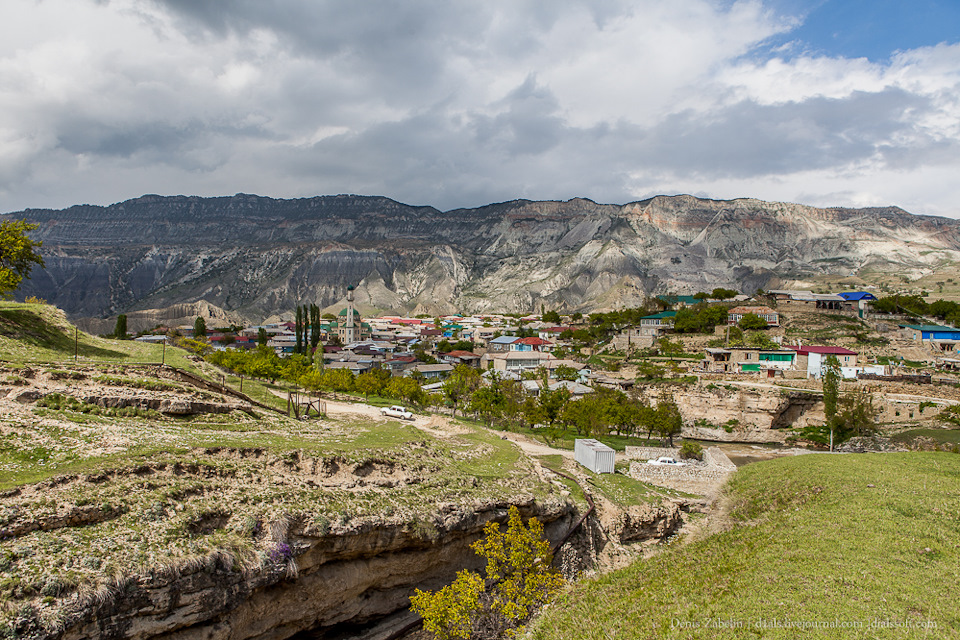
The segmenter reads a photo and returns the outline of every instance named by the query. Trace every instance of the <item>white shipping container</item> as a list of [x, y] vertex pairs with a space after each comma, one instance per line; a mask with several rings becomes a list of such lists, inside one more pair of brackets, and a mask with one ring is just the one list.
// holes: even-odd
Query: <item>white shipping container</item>
[[575, 461], [596, 473], [614, 473], [614, 467], [615, 453], [613, 449], [594, 439], [575, 439]]

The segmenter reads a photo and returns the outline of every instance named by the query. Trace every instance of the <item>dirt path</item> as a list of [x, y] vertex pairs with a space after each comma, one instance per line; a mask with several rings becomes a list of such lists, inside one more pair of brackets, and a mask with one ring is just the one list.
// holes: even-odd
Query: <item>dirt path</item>
[[[344, 417], [355, 416], [384, 421], [393, 419], [382, 416], [379, 407], [361, 403], [354, 403], [330, 400], [325, 400], [327, 415], [334, 417]], [[416, 427], [434, 435], [442, 437], [466, 433], [467, 429], [457, 424], [447, 416], [435, 414], [415, 415], [413, 423]], [[573, 451], [553, 448], [538, 442], [524, 435], [510, 432], [502, 432], [500, 436], [516, 444], [527, 456], [560, 455], [573, 459]], [[282, 395], [275, 391], [276, 395]]]
[[554, 448], [535, 441], [527, 436], [520, 434], [509, 432], [505, 432], [501, 435], [516, 445], [526, 454], [530, 456], [557, 455], [561, 455], [568, 458], [573, 459], [574, 455], [574, 451]]

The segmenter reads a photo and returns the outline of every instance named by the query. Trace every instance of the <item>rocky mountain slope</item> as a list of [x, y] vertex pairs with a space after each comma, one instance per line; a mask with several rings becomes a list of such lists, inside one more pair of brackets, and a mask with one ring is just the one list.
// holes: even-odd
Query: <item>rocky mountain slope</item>
[[433, 208], [408, 206], [386, 198], [345, 195], [286, 200], [241, 194], [218, 198], [146, 196], [106, 207], [84, 205], [62, 210], [29, 210], [0, 217], [24, 218], [39, 225], [33, 235], [44, 242], [45, 271], [36, 270], [18, 295], [42, 297], [76, 317], [104, 317], [134, 310], [160, 309], [201, 300], [253, 320], [311, 301], [324, 307], [341, 304], [348, 284], [358, 285], [357, 302], [366, 310], [442, 312], [527, 311], [549, 308], [586, 310], [636, 304], [652, 293], [689, 293], [721, 286], [747, 292], [825, 273], [844, 274], [891, 270], [913, 277], [960, 258], [960, 225], [956, 220], [915, 216], [897, 208], [827, 209], [746, 199], [715, 201], [686, 196], [660, 197], [624, 205], [599, 204], [582, 198], [563, 202], [522, 200], [443, 212]]

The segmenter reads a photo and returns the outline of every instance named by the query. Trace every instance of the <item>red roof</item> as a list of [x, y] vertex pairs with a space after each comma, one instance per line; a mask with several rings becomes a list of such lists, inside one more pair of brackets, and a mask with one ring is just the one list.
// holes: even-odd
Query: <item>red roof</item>
[[522, 344], [526, 345], [537, 346], [551, 345], [552, 343], [548, 341], [541, 339], [537, 337], [526, 337], [528, 338], [523, 338], [517, 341], [518, 344]]
[[858, 355], [857, 352], [849, 350], [844, 348], [832, 346], [805, 346], [801, 347], [786, 345], [791, 349], [797, 351], [799, 355], [809, 355], [810, 353], [814, 353], [824, 355]]
[[469, 351], [461, 350], [453, 350], [444, 355], [463, 358], [462, 357], [476, 358], [481, 357]]

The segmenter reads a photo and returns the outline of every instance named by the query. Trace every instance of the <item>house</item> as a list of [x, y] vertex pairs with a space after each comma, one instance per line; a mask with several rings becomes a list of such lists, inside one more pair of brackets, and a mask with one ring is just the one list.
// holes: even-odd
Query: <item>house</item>
[[705, 348], [704, 368], [709, 372], [732, 372], [739, 373], [760, 372], [793, 369], [797, 356], [796, 352], [789, 349], [762, 349], [755, 347], [730, 347], [726, 348]]
[[558, 359], [548, 352], [530, 351], [510, 351], [498, 353], [489, 352], [482, 357], [481, 368], [486, 369], [492, 369], [499, 372], [512, 372], [533, 371], [542, 366], [547, 366]]
[[639, 336], [646, 336], [659, 337], [673, 329], [674, 320], [676, 315], [676, 311], [664, 311], [659, 313], [642, 317], [640, 321]]
[[[577, 399], [595, 391], [594, 389], [578, 382], [563, 380], [550, 382], [546, 385], [549, 391], [556, 391], [563, 388], [568, 390], [572, 399]], [[535, 380], [520, 380], [521, 384], [528, 395], [535, 397], [539, 397], [543, 387], [543, 381], [539, 379]]]
[[939, 325], [911, 324], [900, 324], [901, 334], [905, 338], [927, 343], [943, 352], [955, 352], [960, 341], [960, 329]]
[[487, 344], [487, 348], [489, 352], [494, 353], [506, 352], [511, 350], [511, 345], [519, 339], [519, 338], [512, 336], [500, 336], [491, 339]]
[[728, 310], [727, 325], [737, 325], [744, 315], [751, 314], [756, 315], [764, 319], [767, 323], [767, 327], [775, 327], [779, 326], [779, 314], [771, 308], [764, 306], [739, 306]]
[[860, 291], [861, 292], [845, 292], [837, 294], [846, 301], [844, 309], [848, 311], [855, 311], [859, 317], [863, 318], [865, 313], [869, 307], [870, 302], [878, 300], [872, 293]]
[[548, 384], [548, 389], [551, 391], [556, 391], [562, 388], [569, 391], [572, 399], [577, 399], [594, 392], [594, 389], [578, 382], [566, 380], [560, 380]]
[[403, 375], [403, 372], [413, 367], [417, 364], [416, 356], [412, 354], [396, 354], [390, 359], [383, 362], [381, 367], [390, 371], [393, 376]]
[[337, 369], [346, 369], [355, 375], [358, 375], [369, 371], [374, 368], [374, 363], [369, 360], [336, 360], [338, 361], [326, 362], [325, 361], [324, 368], [328, 370]]
[[553, 346], [553, 343], [538, 337], [528, 337], [515, 340], [510, 346], [511, 350], [516, 351], [550, 351]]
[[820, 294], [807, 290], [771, 290], [766, 292], [766, 295], [794, 310], [805, 311], [828, 310], [834, 311], [841, 310], [846, 301], [843, 297], [833, 294]]
[[441, 380], [449, 376], [455, 367], [452, 364], [418, 364], [404, 371], [403, 376], [411, 376], [419, 374], [426, 380]]
[[856, 378], [859, 371], [863, 370], [863, 367], [858, 367], [858, 353], [841, 347], [829, 346], [789, 346], [789, 348], [797, 352], [797, 362], [796, 367], [801, 370], [806, 369], [808, 377], [821, 378], [828, 357], [835, 356], [840, 364], [841, 374], [844, 378]]
[[474, 367], [479, 367], [481, 356], [465, 350], [455, 350], [448, 353], [440, 354], [438, 357], [442, 362], [453, 365], [464, 364]]
[[542, 327], [537, 330], [538, 337], [544, 340], [553, 340], [555, 343], [559, 338], [561, 333], [568, 331], [573, 331], [572, 327], [566, 326], [550, 326], [548, 327]]

